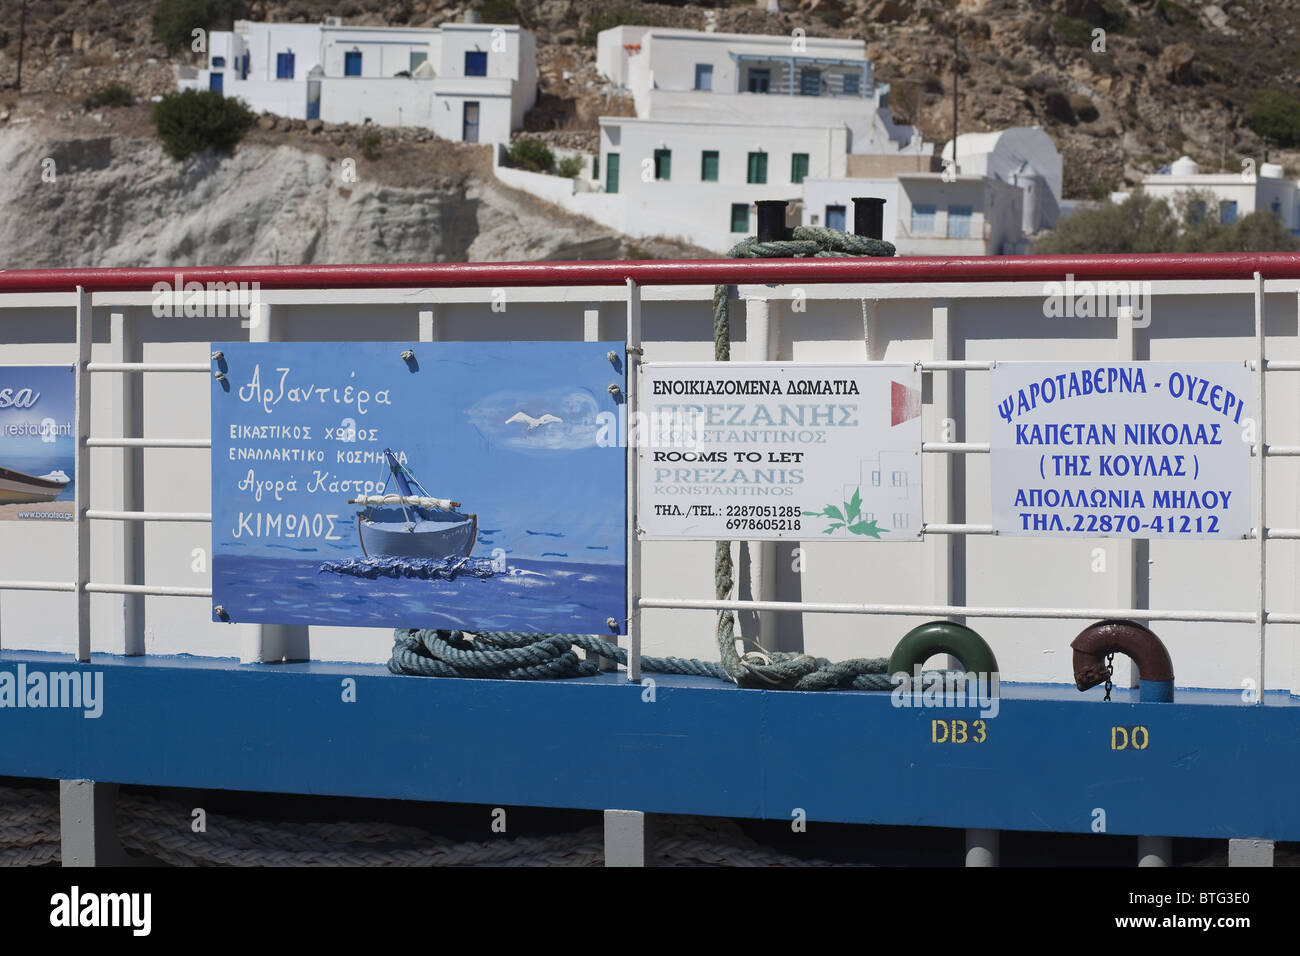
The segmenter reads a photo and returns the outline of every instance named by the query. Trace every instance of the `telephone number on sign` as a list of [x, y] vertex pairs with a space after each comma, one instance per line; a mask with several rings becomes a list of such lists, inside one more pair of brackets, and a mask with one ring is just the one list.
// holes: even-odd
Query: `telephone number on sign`
[[800, 508], [795, 506], [741, 505], [728, 505], [726, 509], [726, 517], [764, 517], [787, 518], [800, 516]]
[[1081, 514], [1065, 515], [1021, 512], [1022, 530], [1040, 530], [1074, 532], [1086, 534], [1126, 533], [1135, 534], [1146, 531], [1156, 534], [1215, 534], [1220, 532], [1220, 518], [1214, 515], [1196, 516], [1181, 515], [1153, 516], [1149, 522], [1145, 522], [1135, 515], [1111, 515]]
[[800, 531], [800, 521], [796, 519], [762, 518], [734, 518], [726, 520], [726, 530], [775, 531]]

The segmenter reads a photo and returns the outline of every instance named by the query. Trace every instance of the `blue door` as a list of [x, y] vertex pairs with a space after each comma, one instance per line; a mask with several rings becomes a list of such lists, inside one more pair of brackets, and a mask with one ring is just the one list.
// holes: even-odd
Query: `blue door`
[[479, 141], [479, 123], [480, 111], [478, 102], [465, 102], [463, 108], [463, 122], [462, 141], [470, 143], [475, 143]]
[[308, 82], [308, 89], [306, 115], [306, 119], [320, 119], [321, 82], [314, 80]]
[[224, 74], [221, 72], [212, 72], [210, 75], [210, 90], [219, 94], [223, 93], [223, 80]]
[[345, 52], [344, 73], [345, 76], [362, 76], [362, 55], [360, 51], [352, 51], [350, 52]]
[[846, 222], [846, 207], [841, 205], [828, 205], [826, 208], [825, 223], [826, 227], [831, 229], [844, 230]]

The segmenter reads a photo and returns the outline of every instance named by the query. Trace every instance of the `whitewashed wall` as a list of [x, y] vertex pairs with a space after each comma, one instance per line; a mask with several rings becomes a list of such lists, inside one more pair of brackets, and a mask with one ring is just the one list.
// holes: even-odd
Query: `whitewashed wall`
[[380, 126], [403, 126], [436, 129], [437, 101], [434, 89], [435, 80], [403, 77], [378, 78], [359, 82], [354, 78], [324, 77], [321, 81], [321, 120], [333, 123], [363, 123], [367, 120]]
[[[745, 301], [733, 304], [733, 357], [819, 361], [931, 359], [946, 300], [952, 359], [1124, 361], [1114, 319], [1045, 319], [1040, 284], [801, 287], [808, 297], [806, 312], [792, 312], [790, 287], [740, 287], [743, 300], [770, 299], [773, 342], [751, 341]], [[950, 576], [945, 569], [948, 538], [932, 536], [915, 545], [804, 543], [806, 571], [794, 574], [790, 544], [777, 546], [776, 600], [1114, 608], [1126, 600], [1121, 541], [970, 537]], [[419, 338], [421, 309], [433, 312], [435, 337], [447, 340], [581, 340], [587, 311], [599, 314], [599, 338], [620, 339], [624, 333], [623, 289], [512, 289], [504, 314], [490, 310], [491, 289], [266, 293], [275, 339], [348, 341]], [[1136, 330], [1136, 355], [1154, 361], [1247, 359], [1255, 352], [1252, 282], [1155, 282], [1151, 327]], [[1147, 572], [1150, 607], [1251, 610], [1256, 594], [1254, 542], [1151, 542]], [[123, 634], [121, 597], [94, 594], [92, 600], [94, 651], [119, 652], [141, 640], [147, 653], [238, 657], [245, 647], [246, 625], [211, 624], [209, 600], [171, 597], [147, 597], [141, 635]], [[238, 320], [154, 319], [148, 294], [105, 294], [96, 298], [94, 362], [130, 359], [110, 336], [110, 314], [121, 312], [142, 343], [139, 360], [207, 362], [212, 341], [248, 337]], [[1171, 649], [1180, 686], [1238, 687], [1256, 671], [1254, 625], [1157, 623], [1155, 628]], [[905, 632], [924, 618], [781, 613], [761, 639], [768, 647], [797, 648], [836, 659], [887, 654]], [[1088, 622], [979, 619], [970, 621], [994, 646], [1005, 680], [1071, 682], [1070, 640]], [[0, 296], [0, 346], [5, 364], [73, 362], [73, 296]], [[710, 287], [645, 289], [643, 316], [646, 361], [703, 360], [712, 357]], [[75, 643], [71, 594], [0, 591], [0, 647], [70, 652]], [[0, 521], [0, 579], [69, 581], [75, 575], [71, 526]], [[143, 385], [143, 434], [152, 437], [208, 437], [209, 381], [205, 374], [149, 374]], [[152, 511], [209, 511], [209, 452], [204, 450], [146, 449], [142, 507]], [[146, 583], [207, 588], [209, 529], [206, 525], [153, 523], [144, 526]], [[713, 597], [713, 546], [708, 543], [646, 543], [643, 593], [648, 597]], [[950, 380], [957, 441], [987, 441], [991, 407], [988, 372], [926, 373], [923, 425], [926, 440], [939, 440], [941, 420], [933, 401]], [[988, 456], [925, 455], [926, 520], [935, 521], [948, 497], [935, 476], [946, 470], [965, 476], [951, 520], [990, 523]], [[716, 658], [713, 612], [649, 610], [644, 613], [646, 653]], [[319, 628], [309, 631], [310, 654], [318, 659], [386, 661], [392, 643], [387, 629]], [[1271, 282], [1266, 304], [1269, 356], [1276, 360], [1300, 360], [1296, 281]], [[1268, 377], [1268, 441], [1300, 445], [1300, 373], [1276, 372]], [[1300, 460], [1275, 457], [1268, 460], [1269, 527], [1300, 527]], [[1297, 541], [1270, 542], [1267, 585], [1270, 610], [1297, 611]], [[1269, 626], [1267, 684], [1274, 688], [1300, 685], [1297, 626]], [[120, 582], [124, 528], [116, 522], [96, 521], [93, 525], [92, 580]], [[91, 449], [92, 508], [121, 508], [121, 451]], [[121, 434], [116, 374], [94, 375], [93, 435]], [[1095, 571], [1098, 548], [1107, 556], [1106, 571]], [[742, 629], [752, 635], [755, 621], [743, 615]], [[753, 590], [742, 573], [741, 597]]]
[[[753, 231], [733, 232], [730, 227], [730, 205], [768, 199], [798, 199], [803, 187], [791, 181], [792, 153], [809, 154], [809, 175], [824, 178], [842, 177], [845, 169], [845, 129], [811, 126], [754, 126], [717, 122], [663, 123], [654, 121], [603, 118], [600, 141], [602, 178], [608, 166], [607, 155], [613, 151], [621, 156], [617, 204], [621, 207], [623, 231], [632, 236], [674, 236], [721, 253]], [[643, 180], [643, 166], [661, 146], [672, 150], [670, 180]], [[767, 183], [747, 184], [747, 164], [750, 151], [767, 153]], [[701, 180], [702, 151], [715, 149], [719, 154], [718, 182]]]

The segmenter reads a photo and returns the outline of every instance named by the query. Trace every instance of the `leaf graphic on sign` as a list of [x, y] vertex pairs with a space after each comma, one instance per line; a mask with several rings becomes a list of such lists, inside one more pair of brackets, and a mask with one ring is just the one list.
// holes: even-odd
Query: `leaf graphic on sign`
[[863, 521], [849, 526], [848, 529], [851, 533], [870, 536], [879, 539], [881, 535], [887, 529], [880, 529], [875, 520], [869, 522]]
[[832, 520], [829, 526], [822, 531], [823, 534], [831, 534], [839, 530], [847, 529], [851, 533], [879, 539], [883, 533], [888, 533], [888, 529], [879, 528], [875, 518], [869, 521], [859, 520], [862, 516], [860, 488], [856, 488], [849, 501], [843, 503], [843, 510], [832, 504], [827, 504], [822, 511], [802, 511], [803, 517], [824, 517]]
[[860, 489], [855, 489], [850, 501], [845, 504], [845, 515], [846, 521], [852, 521], [861, 516], [861, 502]]
[[823, 511], [807, 511], [803, 512], [803, 516], [822, 516], [834, 519], [841, 522], [846, 520], [844, 515], [833, 505], [827, 505]]

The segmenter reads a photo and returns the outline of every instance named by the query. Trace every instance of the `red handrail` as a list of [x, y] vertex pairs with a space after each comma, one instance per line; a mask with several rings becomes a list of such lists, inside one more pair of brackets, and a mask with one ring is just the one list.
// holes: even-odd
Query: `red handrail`
[[1042, 256], [773, 259], [638, 260], [558, 262], [499, 262], [378, 265], [330, 265], [28, 270], [0, 271], [0, 292], [68, 292], [82, 286], [89, 291], [145, 291], [162, 282], [172, 289], [178, 275], [186, 282], [258, 283], [262, 289], [305, 289], [535, 286], [621, 286], [629, 278], [642, 285], [677, 285], [830, 283], [872, 282], [877, 283], [1027, 281], [1060, 282], [1071, 274], [1075, 280], [1250, 279], [1257, 271], [1267, 278], [1300, 278], [1300, 253], [1205, 253]]

